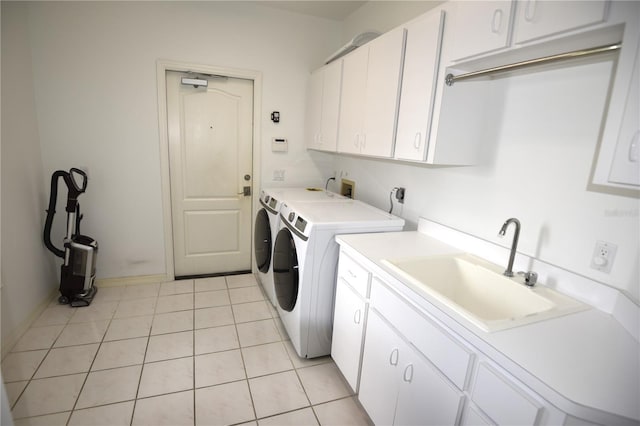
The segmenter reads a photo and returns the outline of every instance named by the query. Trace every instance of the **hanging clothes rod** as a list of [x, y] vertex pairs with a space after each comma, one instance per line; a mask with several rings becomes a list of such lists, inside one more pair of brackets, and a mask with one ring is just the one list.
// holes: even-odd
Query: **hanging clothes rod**
[[558, 54], [519, 62], [515, 63], [462, 74], [455, 76], [450, 73], [446, 76], [445, 81], [448, 86], [452, 86], [454, 82], [460, 81], [473, 78], [501, 72], [511, 71], [531, 66], [566, 60], [610, 52], [620, 49], [622, 44], [619, 42], [617, 43], [591, 48]]

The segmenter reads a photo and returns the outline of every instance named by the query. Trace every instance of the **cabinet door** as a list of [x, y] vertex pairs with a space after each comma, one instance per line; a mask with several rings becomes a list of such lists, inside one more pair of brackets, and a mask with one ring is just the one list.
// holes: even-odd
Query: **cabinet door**
[[337, 60], [324, 67], [324, 71], [321, 112], [320, 137], [320, 149], [327, 151], [336, 151], [337, 147], [338, 123], [340, 107], [340, 96], [342, 77], [342, 60]]
[[369, 47], [366, 45], [357, 49], [344, 57], [343, 62], [343, 71], [342, 90], [340, 98], [340, 112], [338, 142], [338, 151], [348, 153], [360, 153], [360, 146], [363, 135], [362, 134], [364, 115], [364, 108], [367, 72], [367, 65], [369, 53]]
[[395, 135], [396, 123], [404, 49], [405, 32], [404, 28], [398, 28], [380, 36], [369, 44], [369, 54], [367, 70], [364, 124], [364, 137], [362, 141], [361, 154], [382, 157], [392, 157]]
[[339, 277], [336, 291], [331, 355], [334, 361], [353, 390], [357, 392], [357, 387], [360, 365], [363, 329], [364, 326], [366, 303]]
[[522, 43], [540, 38], [594, 24], [604, 21], [608, 2], [604, 0], [572, 1], [527, 0], [518, 2], [517, 16], [515, 26], [515, 43]]
[[487, 364], [480, 362], [472, 394], [473, 401], [482, 411], [498, 424], [509, 425], [529, 425], [535, 424], [543, 409], [540, 404], [527, 394], [512, 380], [499, 373]]
[[436, 372], [434, 368], [414, 350], [407, 349], [402, 365], [403, 370], [397, 403], [394, 424], [399, 425], [455, 425], [464, 396], [459, 392], [441, 376]]
[[435, 94], [444, 22], [445, 12], [441, 11], [438, 13], [428, 14], [422, 19], [413, 22], [406, 26], [407, 34], [400, 103], [398, 117], [398, 126], [394, 154], [394, 158], [421, 161], [425, 161]]
[[632, 74], [631, 82], [627, 96], [623, 117], [619, 133], [615, 152], [609, 176], [609, 182], [630, 185], [640, 185], [640, 75], [639, 71], [640, 51], [640, 46], [637, 51]]
[[395, 332], [374, 310], [370, 310], [367, 321], [365, 344], [363, 354], [362, 368], [359, 393], [358, 397], [363, 407], [375, 425], [389, 425], [393, 424], [395, 408], [401, 373], [399, 365], [404, 354], [400, 354], [400, 348], [405, 345]]
[[318, 149], [320, 146], [321, 121], [322, 97], [324, 74], [324, 69], [320, 68], [311, 74], [308, 87], [306, 117], [306, 138], [307, 148], [314, 149]]
[[457, 60], [486, 53], [506, 47], [510, 44], [510, 29], [511, 13], [513, 6], [511, 1], [465, 1], [458, 2], [454, 17], [455, 23], [455, 32], [451, 58]]

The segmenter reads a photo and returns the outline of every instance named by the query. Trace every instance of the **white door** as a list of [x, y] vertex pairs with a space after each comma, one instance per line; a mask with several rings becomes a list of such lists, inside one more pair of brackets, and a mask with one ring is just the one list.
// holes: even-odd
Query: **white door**
[[192, 74], [168, 71], [166, 76], [167, 88], [167, 107], [174, 262], [175, 276], [202, 275], [247, 270], [251, 270], [251, 209], [253, 121], [253, 81], [249, 80], [223, 77], [197, 77], [208, 81], [208, 87], [181, 84], [182, 77], [194, 78]]

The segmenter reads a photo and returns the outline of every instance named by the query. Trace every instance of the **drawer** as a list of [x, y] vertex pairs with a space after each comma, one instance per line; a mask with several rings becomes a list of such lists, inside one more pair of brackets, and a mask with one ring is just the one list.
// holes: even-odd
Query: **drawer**
[[342, 252], [341, 251], [339, 259], [338, 272], [338, 277], [343, 279], [350, 285], [364, 298], [368, 298], [369, 272], [350, 257]]
[[371, 298], [371, 305], [383, 316], [417, 349], [426, 357], [460, 389], [464, 391], [470, 365], [473, 360], [473, 354], [471, 350], [451, 337], [441, 328], [413, 307], [403, 300], [375, 276], [372, 281]]
[[530, 397], [514, 382], [486, 363], [480, 362], [472, 394], [472, 401], [497, 424], [506, 424], [535, 425], [542, 407]]

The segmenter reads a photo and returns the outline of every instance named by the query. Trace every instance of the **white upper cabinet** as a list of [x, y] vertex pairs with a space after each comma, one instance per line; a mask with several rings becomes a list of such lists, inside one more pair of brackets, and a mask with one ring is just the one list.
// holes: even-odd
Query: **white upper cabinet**
[[306, 132], [307, 148], [328, 151], [336, 151], [340, 100], [340, 94], [342, 78], [342, 60], [338, 60], [315, 71], [311, 76], [309, 86], [306, 117], [307, 117]]
[[381, 157], [391, 157], [393, 150], [404, 48], [405, 32], [403, 28], [396, 28], [361, 47], [344, 57], [343, 78], [343, 89], [341, 93], [338, 148], [339, 152], [359, 154]]
[[640, 63], [640, 2], [615, 2], [610, 6], [608, 22], [624, 22], [624, 32], [621, 49], [616, 60], [609, 101], [607, 106], [602, 136], [596, 154], [591, 179], [590, 189], [634, 197], [640, 197]]
[[512, 1], [463, 1], [456, 4], [455, 12], [454, 36], [450, 58], [455, 61], [494, 51], [508, 47], [510, 43], [510, 27], [513, 5]]
[[426, 157], [436, 89], [442, 37], [445, 19], [445, 11], [439, 11], [435, 13], [426, 14], [418, 20], [412, 22], [405, 26], [407, 33], [404, 68], [403, 73], [394, 158], [406, 160], [424, 161]]
[[624, 109], [623, 117], [619, 132], [614, 156], [609, 176], [609, 183], [640, 186], [640, 75], [639, 70], [640, 48], [636, 53], [632, 74], [631, 81]]
[[545, 37], [599, 23], [605, 21], [608, 2], [603, 0], [575, 1], [526, 0], [517, 2], [516, 18], [514, 40], [516, 44], [523, 43], [540, 38]]
[[360, 153], [360, 142], [362, 134], [364, 111], [363, 105], [366, 94], [366, 77], [369, 52], [367, 45], [366, 45], [355, 50], [344, 58], [343, 73], [343, 88], [340, 100], [340, 113], [339, 126], [338, 149], [340, 152], [351, 153]]

